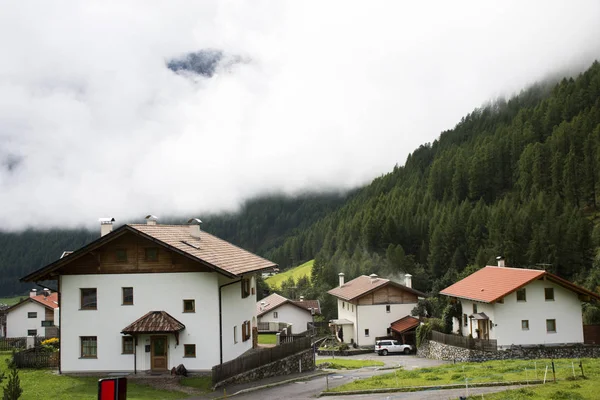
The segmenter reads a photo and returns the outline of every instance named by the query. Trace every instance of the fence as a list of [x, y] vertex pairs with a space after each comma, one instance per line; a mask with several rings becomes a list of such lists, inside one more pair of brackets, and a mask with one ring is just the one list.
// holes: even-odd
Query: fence
[[493, 339], [475, 339], [471, 337], [455, 335], [453, 334], [446, 334], [432, 330], [431, 335], [431, 340], [441, 343], [453, 346], [460, 347], [472, 350], [478, 350], [492, 352], [497, 351], [497, 340]]
[[[0, 338], [0, 351], [9, 351], [23, 349], [27, 348], [27, 337], [15, 337], [13, 338]], [[46, 340], [46, 337], [42, 337], [36, 336], [34, 341], [34, 345], [36, 346], [40, 345], [42, 341]]]
[[258, 325], [258, 331], [261, 332], [279, 332], [288, 327], [289, 325], [288, 323], [282, 322], [259, 322]]
[[300, 340], [306, 337], [306, 333], [298, 334], [287, 335], [279, 333], [277, 335], [276, 333], [277, 339], [277, 345], [280, 345]]
[[13, 353], [13, 360], [17, 368], [45, 368], [49, 367], [54, 368], [58, 368], [59, 358], [59, 353], [50, 351], [41, 351], [36, 348]]
[[284, 358], [310, 348], [311, 346], [311, 337], [304, 337], [297, 340], [274, 347], [264, 349], [260, 349], [250, 354], [241, 356], [228, 362], [212, 367], [212, 380], [213, 386], [226, 379], [242, 373]]

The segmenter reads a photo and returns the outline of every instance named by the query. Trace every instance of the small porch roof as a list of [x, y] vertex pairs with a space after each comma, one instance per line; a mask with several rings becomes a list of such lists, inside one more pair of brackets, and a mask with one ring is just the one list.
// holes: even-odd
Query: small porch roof
[[411, 316], [406, 316], [396, 321], [391, 324], [391, 329], [396, 332], [400, 334], [415, 328], [420, 325], [420, 320]]
[[479, 313], [472, 314], [471, 316], [468, 317], [477, 320], [489, 320], [489, 317], [483, 312]]
[[132, 335], [139, 334], [164, 333], [178, 333], [184, 329], [186, 326], [164, 311], [151, 311], [146, 314], [126, 327], [120, 332], [123, 334], [128, 334]]
[[337, 325], [354, 325], [354, 322], [351, 321], [346, 319], [332, 319], [334, 320], [330, 320], [330, 324]]

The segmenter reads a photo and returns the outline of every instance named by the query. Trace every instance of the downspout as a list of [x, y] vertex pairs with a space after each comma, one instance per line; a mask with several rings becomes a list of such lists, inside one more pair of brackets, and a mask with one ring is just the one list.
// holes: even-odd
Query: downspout
[[242, 280], [241, 278], [240, 280], [224, 284], [220, 286], [219, 287], [218, 299], [219, 303], [219, 327], [220, 341], [219, 339], [220, 345], [220, 364], [224, 363], [223, 362], [223, 337], [222, 314], [222, 293], [221, 291], [224, 287], [241, 282]]
[[134, 374], [137, 375], [137, 351], [138, 339], [137, 335], [134, 335]]
[[359, 337], [359, 316], [358, 314], [359, 306], [357, 303], [356, 308], [356, 343], [357, 347], [360, 346], [359, 341], [358, 343]]
[[61, 366], [62, 362], [61, 351], [62, 345], [61, 340], [62, 342], [62, 329], [63, 323], [62, 316], [61, 293], [60, 288], [61, 290], [61, 283], [62, 277], [63, 276], [59, 275], [57, 281], [58, 291], [57, 289], [57, 294], [59, 310], [59, 330], [58, 334], [59, 338], [59, 351], [58, 370], [59, 374], [62, 374], [62, 370]]

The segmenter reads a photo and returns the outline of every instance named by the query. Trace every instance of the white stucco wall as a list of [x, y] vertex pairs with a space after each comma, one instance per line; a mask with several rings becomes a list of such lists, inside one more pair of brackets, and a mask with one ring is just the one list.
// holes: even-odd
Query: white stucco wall
[[[61, 368], [63, 372], [104, 371], [133, 371], [134, 355], [122, 355], [122, 339], [121, 330], [150, 311], [165, 311], [187, 327], [179, 334], [179, 346], [175, 342], [174, 335], [169, 335], [168, 368], [182, 364], [191, 370], [206, 370], [220, 362], [219, 330], [219, 307], [218, 300], [219, 284], [228, 283], [226, 279], [216, 273], [199, 273], [124, 274], [90, 275], [61, 275]], [[251, 320], [255, 312], [256, 295], [251, 295], [242, 301], [240, 282], [223, 288], [223, 343], [224, 361], [234, 358], [251, 347], [251, 340], [241, 343], [241, 325], [244, 320]], [[97, 336], [98, 357], [94, 359], [80, 359], [80, 336]], [[97, 310], [80, 310], [80, 288], [97, 288]], [[150, 336], [141, 336], [137, 348], [138, 370], [150, 369], [150, 354], [144, 352], [144, 346], [150, 344]], [[122, 305], [122, 287], [134, 287], [134, 305]], [[183, 358], [184, 344], [196, 344], [196, 358]], [[183, 299], [195, 299], [195, 313], [183, 313]], [[238, 325], [239, 344], [233, 345], [233, 324]]]
[[[45, 327], [41, 327], [41, 322], [45, 320], [45, 307], [33, 301], [29, 301], [13, 309], [7, 315], [7, 337], [23, 337], [27, 336], [27, 331], [31, 329], [37, 329], [37, 336], [45, 336]], [[37, 312], [37, 318], [28, 318], [28, 312]]]
[[[463, 317], [461, 316], [460, 326], [462, 331], [462, 335], [467, 336], [472, 333], [473, 338], [478, 338], [476, 330], [478, 327], [478, 321], [474, 319], [469, 318], [473, 313], [473, 304], [477, 304], [477, 313], [485, 313], [492, 322], [493, 325], [497, 323], [495, 315], [495, 307], [493, 304], [478, 302], [474, 302], [467, 300], [461, 300], [462, 312], [467, 315], [467, 325], [464, 325]], [[497, 330], [495, 326], [492, 326], [489, 330], [489, 322], [488, 320], [489, 339], [497, 339]]]
[[[298, 307], [288, 303], [286, 303], [266, 313], [259, 318], [259, 322], [278, 322], [292, 324], [292, 333], [301, 333], [307, 331], [307, 323], [312, 321], [311, 313], [307, 310], [303, 310]], [[274, 319], [273, 312], [277, 312], [277, 318]]]
[[343, 327], [344, 343], [350, 343], [352, 338], [355, 342], [357, 337], [356, 326], [356, 316], [357, 306], [345, 301], [338, 299], [337, 303], [338, 307], [338, 319], [346, 319], [353, 322], [353, 325], [344, 325]]
[[[386, 336], [391, 323], [410, 314], [416, 303], [409, 303], [405, 304], [390, 304], [390, 313], [386, 312], [386, 304], [370, 305], [360, 305], [355, 308], [358, 323], [355, 323], [355, 328], [357, 332], [356, 341], [358, 345], [363, 346], [374, 345], [376, 337]], [[369, 329], [369, 335], [365, 336], [365, 329]]]

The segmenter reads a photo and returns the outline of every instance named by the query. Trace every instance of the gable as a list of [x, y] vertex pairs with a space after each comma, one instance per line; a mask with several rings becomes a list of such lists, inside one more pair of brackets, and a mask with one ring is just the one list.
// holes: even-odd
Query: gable
[[418, 299], [416, 294], [401, 289], [401, 288], [391, 285], [386, 285], [378, 289], [359, 298], [357, 302], [358, 305], [392, 304], [398, 304], [417, 303]]

